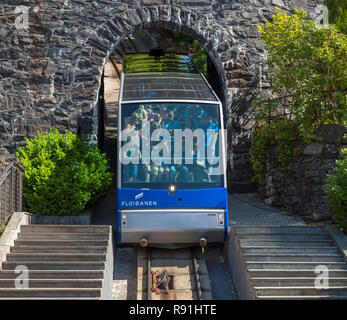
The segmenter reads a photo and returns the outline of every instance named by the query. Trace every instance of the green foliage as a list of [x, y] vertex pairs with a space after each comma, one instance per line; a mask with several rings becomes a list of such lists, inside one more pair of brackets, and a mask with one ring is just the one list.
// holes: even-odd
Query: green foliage
[[57, 130], [51, 130], [48, 134], [44, 135], [39, 132], [37, 137], [30, 140], [26, 138], [26, 146], [18, 149], [16, 155], [19, 159], [21, 164], [25, 170], [24, 179], [24, 196], [30, 212], [39, 215], [77, 215], [88, 204], [94, 203], [106, 194], [111, 184], [111, 175], [108, 171], [109, 166], [105, 154], [101, 154], [99, 150], [94, 146], [89, 146], [78, 136], [70, 132], [61, 135]]
[[6, 225], [4, 224], [0, 224], [0, 238], [1, 236], [4, 231], [6, 227]]
[[268, 152], [271, 147], [276, 147], [274, 149], [278, 156], [278, 161], [283, 169], [287, 169], [288, 163], [293, 156], [298, 154], [299, 150], [294, 145], [297, 138], [297, 132], [295, 124], [293, 121], [276, 121], [278, 122], [264, 123], [262, 126], [258, 127], [253, 137], [253, 145], [251, 149], [251, 162], [254, 173], [253, 181], [260, 183], [263, 181], [263, 174], [266, 168], [266, 162], [268, 158]]
[[[265, 25], [258, 27], [263, 42], [266, 46], [268, 51], [268, 58], [267, 63], [271, 69], [269, 77], [273, 99], [263, 100], [258, 99], [254, 105], [258, 127], [254, 139], [252, 150], [252, 163], [255, 174], [255, 180], [261, 183], [262, 173], [267, 154], [267, 150], [273, 143], [278, 144], [278, 160], [284, 169], [291, 156], [296, 154], [298, 150], [292, 150], [294, 138], [305, 144], [316, 138], [314, 132], [318, 125], [330, 123], [347, 124], [346, 78], [347, 64], [347, 45], [346, 36], [338, 31], [334, 25], [327, 28], [316, 28], [314, 20], [307, 20], [307, 15], [304, 11], [296, 10], [295, 14], [290, 15], [282, 12], [278, 7], [272, 22], [266, 21]], [[270, 125], [265, 123], [272, 121]]]
[[327, 192], [330, 208], [334, 215], [337, 219], [339, 223], [339, 227], [343, 229], [346, 234], [347, 232], [347, 147], [342, 150], [343, 159], [337, 161], [338, 166], [334, 170], [332, 174], [328, 176], [329, 186]]
[[201, 45], [200, 44], [200, 43], [195, 40], [194, 41], [193, 46], [194, 50], [192, 56], [194, 62], [199, 69], [204, 75], [205, 76], [207, 76], [207, 55], [205, 51]]
[[[328, 123], [347, 123], [347, 102], [345, 93], [346, 89], [347, 73], [347, 38], [333, 26], [325, 29], [316, 27], [314, 21], [306, 19], [307, 15], [304, 11], [296, 10], [296, 14], [289, 15], [278, 9], [273, 22], [268, 22], [259, 28], [261, 39], [268, 48], [268, 64], [272, 71], [270, 77], [272, 84], [273, 95], [280, 97], [284, 95], [290, 99], [290, 106], [287, 110], [287, 118], [292, 119], [296, 122], [303, 137], [312, 134], [317, 125]], [[270, 102], [263, 102], [263, 109], [276, 113], [281, 105], [281, 99]]]
[[191, 54], [192, 57], [195, 64], [204, 75], [207, 76], [207, 55], [205, 51], [198, 41], [197, 41], [181, 32], [175, 32], [173, 33], [176, 39], [177, 43], [177, 47], [182, 49], [186, 51]]
[[347, 34], [347, 1], [345, 0], [326, 0], [326, 5], [328, 6], [329, 12], [329, 22], [334, 24], [345, 34]]
[[0, 239], [1, 237], [1, 236], [4, 232], [10, 220], [11, 216], [9, 216], [4, 224], [0, 224]]

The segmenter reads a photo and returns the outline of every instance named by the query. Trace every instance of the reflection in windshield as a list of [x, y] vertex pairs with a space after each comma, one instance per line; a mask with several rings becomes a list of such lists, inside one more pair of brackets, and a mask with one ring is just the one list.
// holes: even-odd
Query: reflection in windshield
[[[122, 149], [128, 143], [121, 156], [131, 159], [126, 163], [122, 161], [122, 169], [121, 173], [122, 187], [131, 188], [166, 188], [173, 183], [181, 188], [222, 187], [223, 175], [215, 174], [213, 170], [214, 164], [206, 159], [205, 150], [211, 150], [218, 158], [219, 152], [219, 136], [220, 126], [218, 105], [207, 104], [158, 103], [154, 104], [127, 104], [122, 106], [122, 130], [130, 135], [122, 143]], [[189, 148], [189, 139], [183, 134], [181, 141], [182, 146], [177, 157], [177, 133], [189, 128], [192, 133], [191, 148]], [[144, 152], [144, 144], [150, 146], [150, 152]], [[148, 129], [148, 135], [145, 134], [144, 123]]]

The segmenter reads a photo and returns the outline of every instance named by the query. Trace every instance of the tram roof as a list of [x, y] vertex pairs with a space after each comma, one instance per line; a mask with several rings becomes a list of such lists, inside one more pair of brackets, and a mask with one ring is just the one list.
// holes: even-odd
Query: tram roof
[[188, 55], [178, 54], [167, 54], [159, 56], [152, 56], [147, 53], [131, 54], [125, 55], [124, 62], [124, 77], [122, 101], [143, 100], [168, 100], [166, 99], [218, 101], [215, 95], [193, 63], [191, 59]]

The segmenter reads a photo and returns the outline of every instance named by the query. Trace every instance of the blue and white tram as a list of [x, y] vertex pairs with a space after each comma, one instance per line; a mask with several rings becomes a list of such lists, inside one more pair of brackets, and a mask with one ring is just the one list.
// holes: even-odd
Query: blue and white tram
[[228, 215], [225, 164], [225, 151], [222, 104], [202, 74], [197, 70], [188, 55], [168, 54], [157, 56], [147, 54], [128, 54], [124, 58], [119, 104], [118, 123], [118, 157], [117, 206], [117, 243], [122, 244], [149, 246], [166, 246], [199, 245], [204, 246], [210, 243], [220, 243], [226, 241], [228, 234]]

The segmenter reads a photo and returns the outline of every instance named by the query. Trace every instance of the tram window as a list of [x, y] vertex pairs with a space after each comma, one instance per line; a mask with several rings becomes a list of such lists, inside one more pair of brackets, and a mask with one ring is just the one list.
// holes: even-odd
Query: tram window
[[[219, 157], [221, 146], [219, 142], [220, 124], [219, 105], [190, 103], [147, 103], [143, 104], [124, 104], [121, 108], [121, 125], [122, 133], [128, 134], [127, 139], [122, 139], [121, 154], [127, 157], [129, 164], [121, 163], [121, 179], [122, 187], [129, 188], [149, 188], [166, 189], [169, 184], [175, 183], [178, 188], [200, 188], [223, 187], [223, 174], [216, 172], [216, 167], [220, 166]], [[193, 134], [191, 144], [188, 137], [181, 138], [181, 153], [177, 153], [177, 144], [174, 140], [176, 129], [190, 129]], [[207, 149], [213, 150], [218, 163], [211, 163], [207, 157]], [[162, 134], [156, 137], [154, 133], [158, 128]], [[146, 135], [143, 129], [146, 124], [148, 131]], [[144, 150], [144, 146], [149, 146], [149, 151]]]

